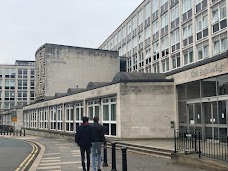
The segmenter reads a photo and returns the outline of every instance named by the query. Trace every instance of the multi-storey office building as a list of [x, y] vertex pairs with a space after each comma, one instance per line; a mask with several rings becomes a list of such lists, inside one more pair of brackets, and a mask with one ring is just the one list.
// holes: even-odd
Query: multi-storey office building
[[[34, 101], [35, 89], [35, 61], [30, 61], [16, 60], [15, 64], [13, 65], [5, 65], [1, 64], [0, 67], [0, 108], [2, 112], [8, 110], [13, 109], [18, 105], [23, 105], [28, 104]], [[3, 124], [6, 123], [11, 122], [11, 117], [7, 117], [9, 118], [2, 119], [4, 120]]]
[[228, 119], [227, 118], [228, 99], [227, 82], [228, 84], [227, 37], [227, 20], [228, 2], [225, 0], [163, 0], [144, 0], [120, 26], [105, 40], [99, 48], [110, 50], [118, 50], [121, 56], [127, 57], [127, 72], [165, 73], [168, 78], [173, 78], [176, 96], [174, 96], [176, 116], [176, 126], [182, 128], [190, 130], [197, 129], [203, 132], [209, 133], [216, 137], [221, 136], [227, 136]]
[[1, 109], [7, 110], [12, 109], [17, 105], [23, 105], [28, 104], [34, 100], [34, 96], [35, 86], [34, 84], [35, 80], [35, 61], [23, 61], [17, 60], [14, 65], [0, 65], [0, 89], [1, 87], [0, 96], [1, 103], [0, 105]]
[[125, 56], [127, 59], [127, 72], [140, 72], [165, 73], [205, 59], [206, 58], [210, 58], [228, 49], [227, 42], [227, 10], [228, 8], [227, 1], [223, 0], [169, 0], [144, 0], [120, 26], [105, 40], [99, 48], [109, 50], [118, 50], [121, 56]]

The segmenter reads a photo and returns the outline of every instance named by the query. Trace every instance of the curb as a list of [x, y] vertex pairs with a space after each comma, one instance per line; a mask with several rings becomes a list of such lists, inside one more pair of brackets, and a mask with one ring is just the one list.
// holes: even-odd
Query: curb
[[30, 141], [36, 144], [40, 147], [40, 151], [35, 160], [29, 169], [29, 171], [36, 171], [39, 165], [45, 151], [45, 147], [41, 144], [37, 142], [29, 140]]
[[20, 137], [16, 136], [0, 136], [1, 137], [14, 139], [21, 140], [27, 142], [25, 141], [30, 142], [31, 142], [39, 146], [40, 148], [40, 150], [34, 161], [31, 165], [28, 171], [36, 171], [39, 165], [45, 151], [45, 147], [41, 144], [36, 141], [34, 141], [30, 139], [27, 137], [26, 138], [19, 136]]

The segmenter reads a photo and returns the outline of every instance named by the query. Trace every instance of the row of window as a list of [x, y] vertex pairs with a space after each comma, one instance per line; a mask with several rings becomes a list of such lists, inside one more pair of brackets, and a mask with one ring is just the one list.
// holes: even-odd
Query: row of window
[[[6, 79], [5, 82], [5, 89], [15, 89], [15, 80], [10, 79]], [[18, 89], [27, 89], [28, 80], [17, 80], [17, 85]], [[34, 80], [30, 80], [30, 89], [34, 89], [35, 87], [35, 83], [34, 83], [35, 81]], [[2, 81], [0, 78], [0, 89], [2, 89]]]
[[[26, 92], [28, 91], [18, 91], [17, 94], [17, 98], [15, 98], [15, 92], [13, 91], [5, 91], [4, 94], [5, 95], [4, 98], [5, 101], [15, 101], [13, 100], [17, 99], [17, 101], [27, 101], [28, 99], [33, 100], [34, 100], [35, 96], [35, 95], [34, 91]], [[0, 101], [4, 100], [2, 98], [2, 93], [0, 90]], [[28, 98], [28, 93], [30, 93], [29, 96]]]
[[[3, 78], [5, 75], [5, 78], [15, 78], [16, 74], [16, 72], [14, 68], [4, 68], [6, 69], [0, 68], [0, 78]], [[18, 71], [17, 73], [17, 75], [18, 73], [17, 78], [28, 78], [28, 69], [19, 68], [17, 71]], [[34, 69], [30, 69], [30, 78], [35, 78], [35, 71]]]
[[[152, 59], [149, 55], [144, 59], [143, 55], [143, 51], [137, 54], [130, 58], [128, 58], [127, 63], [128, 72], [130, 72], [136, 70], [138, 64], [140, 70], [140, 67], [144, 68], [145, 65], [145, 72], [162, 72], [166, 72], [176, 68], [190, 64], [196, 61], [198, 61], [206, 58], [211, 57], [224, 52], [228, 50], [227, 43], [227, 32], [225, 32], [213, 38], [212, 39], [212, 48], [210, 51], [209, 46], [209, 41], [205, 41], [199, 44], [197, 44], [195, 48], [191, 47], [183, 51], [182, 55], [184, 55], [181, 57], [179, 52], [173, 55], [169, 55], [169, 49], [167, 45], [162, 47], [163, 50], [159, 53], [158, 46], [158, 44], [155, 44], [154, 47], [155, 51], [154, 55]], [[148, 70], [148, 66], [146, 65], [152, 65], [153, 67], [153, 71], [151, 71], [151, 69]], [[138, 57], [140, 62], [145, 60], [146, 62], [141, 65], [138, 61]], [[147, 48], [146, 52], [150, 52], [150, 48]], [[159, 69], [161, 64], [162, 70]], [[143, 68], [141, 71], [144, 72]], [[137, 56], [138, 54], [140, 58]], [[178, 47], [180, 46], [179, 44]]]
[[[177, 3], [170, 9], [170, 14], [165, 13], [161, 16], [160, 25], [158, 20], [154, 20], [152, 24], [152, 33], [150, 28], [146, 27], [151, 25], [145, 22], [145, 35], [145, 41], [149, 37], [151, 37], [151, 32], [153, 37], [152, 41], [154, 41], [158, 38], [159, 34], [156, 34], [160, 31], [161, 36], [168, 32], [168, 27], [169, 21], [168, 16], [170, 16], [171, 30], [175, 28], [179, 25], [180, 16], [179, 7], [179, 3]], [[134, 42], [135, 36], [134, 32], [137, 28], [137, 22], [138, 20], [138, 26], [141, 26], [142, 22], [141, 20], [143, 12], [142, 13], [143, 9], [139, 13], [139, 19], [137, 20], [137, 16], [133, 17], [132, 21], [130, 21], [111, 39], [107, 43], [101, 47], [102, 49], [113, 50], [119, 50], [122, 45], [123, 50], [126, 43], [126, 37], [129, 37], [127, 41], [128, 43], [131, 33], [132, 35], [132, 42]], [[212, 34], [226, 27], [227, 26], [226, 13], [226, 4], [224, 0], [219, 3], [213, 6], [210, 13], [212, 20], [213, 29], [212, 30]], [[197, 32], [202, 29], [207, 27], [208, 21], [207, 23], [208, 17], [207, 19], [208, 13], [206, 9], [203, 15], [197, 15], [196, 19], [197, 31]], [[184, 18], [189, 19], [193, 16], [188, 14], [192, 7], [192, 0], [182, 0], [183, 9], [183, 13], [184, 17], [186, 12], [189, 16]], [[207, 0], [196, 2], [196, 6], [202, 6], [203, 10], [207, 5]], [[159, 2], [154, 2], [152, 8], [152, 14], [158, 10], [158, 6]], [[145, 15], [145, 21], [150, 17], [150, 12], [145, 12], [149, 15]], [[146, 11], [150, 10], [150, 2], [145, 7]], [[140, 32], [144, 30], [138, 30], [139, 37], [144, 35]], [[208, 34], [208, 30], [204, 30], [204, 34]], [[123, 54], [127, 53], [122, 50]], [[138, 43], [140, 40], [138, 37]], [[133, 47], [135, 43], [132, 43]]]
[[75, 132], [77, 128], [82, 122], [81, 118], [85, 115], [89, 118], [89, 122], [92, 123], [95, 116], [99, 117], [101, 122], [104, 126], [105, 132], [108, 135], [116, 135], [116, 98], [107, 98], [99, 100], [88, 101], [86, 106], [87, 112], [84, 111], [85, 106], [82, 102], [76, 103], [72, 103], [64, 105], [53, 106], [48, 108], [43, 108], [29, 111], [24, 113], [23, 118], [23, 122], [25, 127], [35, 128], [42, 129], [47, 129], [61, 131], [71, 132]]

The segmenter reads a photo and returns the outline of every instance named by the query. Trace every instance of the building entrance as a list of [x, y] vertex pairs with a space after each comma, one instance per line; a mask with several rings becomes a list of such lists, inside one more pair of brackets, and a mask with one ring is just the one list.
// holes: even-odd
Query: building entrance
[[216, 101], [204, 102], [199, 102], [195, 101], [187, 102], [187, 111], [189, 130], [192, 131], [196, 129], [196, 130], [204, 133], [207, 134], [207, 137], [215, 137], [215, 138], [228, 136], [227, 131], [227, 116], [228, 100], [222, 100], [218, 101], [216, 97]]

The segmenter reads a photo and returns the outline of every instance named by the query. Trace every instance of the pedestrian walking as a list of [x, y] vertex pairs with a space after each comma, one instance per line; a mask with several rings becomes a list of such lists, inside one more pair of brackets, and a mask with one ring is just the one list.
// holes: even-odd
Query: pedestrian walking
[[[91, 132], [92, 148], [91, 147], [92, 155], [92, 171], [96, 171], [97, 168], [97, 171], [101, 171], [101, 150], [102, 144], [105, 140], [104, 131], [104, 129], [102, 125], [97, 122], [99, 122], [99, 118], [98, 117], [94, 117], [93, 119], [94, 123], [90, 125], [91, 127]], [[96, 159], [97, 156], [97, 161]]]
[[[75, 141], [78, 145], [80, 148], [81, 155], [81, 159], [83, 171], [87, 171], [91, 170], [90, 169], [90, 162], [91, 144], [91, 128], [88, 123], [89, 118], [85, 116], [82, 119], [83, 123], [77, 128], [75, 136]], [[85, 163], [85, 154], [86, 152], [87, 164], [87, 170], [86, 170]]]

